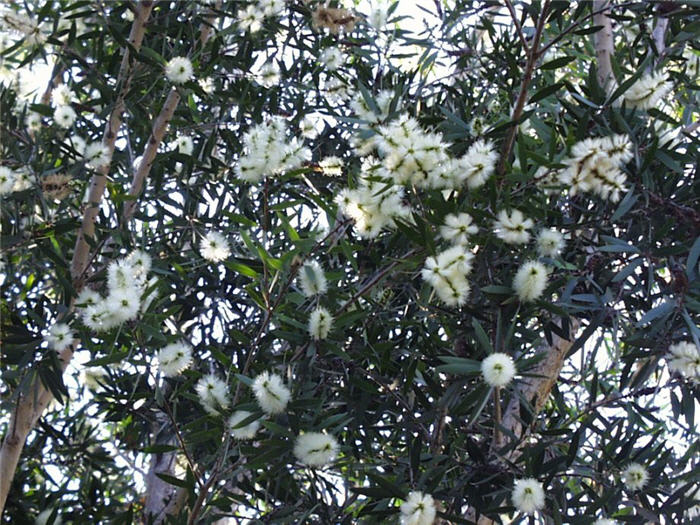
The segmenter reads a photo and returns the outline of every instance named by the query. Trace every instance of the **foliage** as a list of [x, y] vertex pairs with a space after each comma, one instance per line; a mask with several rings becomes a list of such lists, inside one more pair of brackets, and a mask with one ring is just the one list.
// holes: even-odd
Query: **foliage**
[[[340, 27], [325, 27], [318, 2], [289, 1], [256, 32], [240, 30], [243, 9], [274, 2], [156, 2], [139, 52], [127, 41], [139, 4], [49, 0], [6, 7], [0, 103], [3, 167], [30, 174], [31, 185], [2, 197], [2, 400], [4, 433], [17, 402], [27, 402], [37, 379], [57, 398], [27, 439], [3, 516], [5, 523], [29, 523], [47, 509], [67, 523], [148, 522], [148, 493], [160, 479], [185, 503], [168, 518], [171, 523], [210, 522], [232, 515], [266, 523], [398, 523], [401, 504], [412, 490], [432, 495], [446, 523], [473, 523], [479, 516], [527, 522], [510, 499], [515, 480], [534, 477], [545, 486], [546, 504], [534, 522], [585, 524], [605, 516], [623, 523], [685, 523], [698, 503], [696, 404], [700, 399], [697, 378], [668, 367], [670, 345], [685, 341], [699, 345], [700, 257], [697, 168], [698, 9], [680, 2], [620, 2], [610, 13], [615, 33], [614, 86], [601, 86], [596, 75], [594, 2], [514, 2], [519, 34], [502, 3], [461, 0], [419, 3], [411, 26], [403, 3], [327, 13]], [[441, 134], [446, 163], [465, 157], [477, 140], [492, 141], [499, 164], [481, 187], [432, 187], [411, 179], [400, 189], [361, 151], [362, 142], [386, 135], [381, 126], [413, 116], [425, 132]], [[138, 248], [153, 258], [139, 316], [100, 333], [87, 326], [75, 301], [83, 286], [106, 294], [109, 265]], [[89, 270], [78, 278], [69, 271], [91, 181], [100, 174], [83, 159], [79, 141], [102, 141], [102, 128], [119, 102], [121, 57], [128, 47], [133, 75], [90, 250]], [[574, 189], [562, 174], [577, 142], [615, 135], [628, 136], [630, 158], [620, 166], [625, 180], [619, 199]], [[439, 233], [448, 215], [468, 212], [478, 229], [469, 239], [469, 296], [457, 306], [444, 303], [421, 273], [427, 261], [451, 246]], [[363, 233], [338, 196], [370, 185], [375, 197], [395, 191], [405, 208], [379, 232]], [[242, 180], [235, 170], [252, 153], [245, 135], [275, 117], [287, 127], [265, 158], [270, 171], [259, 183]], [[547, 402], [520, 397], [517, 385], [543, 379], [533, 372], [560, 338], [573, 340]], [[181, 96], [141, 194], [129, 192], [133, 178], [171, 88]], [[55, 101], [26, 91], [44, 65], [72, 93], [75, 122], [65, 130], [54, 122]], [[293, 454], [297, 436], [305, 432], [331, 433], [341, 445], [336, 459], [326, 467], [308, 468]], [[663, 72], [672, 91], [650, 110], [631, 107], [624, 93], [650, 70]], [[283, 413], [266, 415], [254, 396], [253, 381], [262, 372], [275, 372], [292, 393]], [[512, 355], [519, 375], [504, 388], [491, 388], [481, 377], [481, 361], [494, 351]], [[548, 267], [546, 289], [528, 302], [513, 289], [513, 279], [524, 262], [537, 259]], [[502, 210], [518, 210], [535, 223], [529, 243], [507, 244], [493, 229]], [[68, 323], [80, 342], [67, 372], [44, 338], [53, 322]], [[193, 347], [193, 363], [181, 373], [167, 378], [158, 367], [158, 350], [183, 340]], [[228, 404], [205, 409], [195, 386], [210, 373], [226, 382]], [[321, 263], [328, 288], [324, 295], [307, 294], [298, 282], [308, 260]], [[200, 242], [212, 229], [225, 235], [231, 254], [220, 263], [204, 259]], [[308, 146], [311, 156], [274, 174], [273, 153], [287, 143]], [[262, 426], [253, 440], [233, 440], [227, 418], [238, 409], [253, 414], [238, 425], [259, 421]], [[542, 228], [563, 232], [567, 245], [559, 255], [539, 256], [535, 237]], [[169, 59], [189, 57], [196, 77], [174, 88], [163, 72]], [[651, 478], [641, 490], [626, 489], [620, 474], [631, 461], [644, 464]], [[313, 338], [307, 330], [310, 314], [320, 305], [334, 316], [329, 336]], [[12, 33], [6, 12], [22, 12], [39, 25], [36, 32]], [[514, 399], [515, 418], [529, 431], [516, 435], [499, 423]], [[57, 199], [46, 179], [55, 174], [71, 191]], [[337, 45], [343, 57], [333, 72], [324, 51]], [[664, 20], [669, 23], [659, 46], [651, 32]], [[522, 115], [513, 118], [523, 83], [527, 84]], [[154, 476], [154, 464], [169, 457], [174, 465]], [[210, 24], [215, 33], [200, 47], [200, 30]], [[312, 122], [311, 139], [301, 134], [305, 118]], [[192, 139], [192, 149], [176, 144], [183, 136]], [[384, 13], [389, 20], [374, 27], [369, 23]], [[388, 155], [374, 148], [380, 164]], [[135, 202], [133, 218], [123, 211]]]

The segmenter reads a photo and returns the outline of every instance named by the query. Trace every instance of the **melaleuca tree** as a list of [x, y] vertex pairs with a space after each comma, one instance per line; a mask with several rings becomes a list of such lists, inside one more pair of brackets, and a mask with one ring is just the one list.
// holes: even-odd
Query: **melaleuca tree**
[[0, 197], [2, 201], [2, 447], [0, 451], [0, 499], [4, 523], [411, 523], [689, 523], [697, 514], [697, 435], [694, 421], [700, 374], [700, 267], [697, 161], [698, 9], [688, 2], [459, 1], [344, 4], [280, 0], [117, 2], [49, 1], [5, 4], [2, 13], [2, 45]]

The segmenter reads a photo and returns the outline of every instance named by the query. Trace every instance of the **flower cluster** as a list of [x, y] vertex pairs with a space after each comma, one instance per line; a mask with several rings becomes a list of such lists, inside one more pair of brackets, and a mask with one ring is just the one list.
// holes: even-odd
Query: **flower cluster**
[[221, 412], [226, 410], [230, 404], [228, 386], [226, 382], [212, 373], [201, 378], [198, 382], [195, 387], [196, 392], [202, 405], [207, 412], [212, 415], [217, 415]]
[[308, 326], [308, 330], [313, 339], [317, 340], [326, 339], [332, 328], [333, 322], [333, 317], [327, 309], [323, 307], [318, 307], [310, 315]]
[[[370, 106], [364, 96], [360, 92], [355, 96], [350, 103], [350, 107], [356, 114], [358, 118], [369, 123], [378, 123], [384, 120], [388, 117], [391, 104], [395, 94], [389, 90], [383, 90], [376, 96], [374, 109]], [[370, 146], [375, 145], [370, 140]], [[363, 154], [361, 150], [359, 153]]]
[[446, 304], [450, 306], [462, 305], [466, 302], [471, 288], [466, 278], [472, 269], [472, 262], [474, 255], [460, 244], [447, 249], [434, 256], [427, 258], [421, 273], [424, 280], [428, 282], [434, 289], [439, 298]]
[[518, 210], [513, 210], [509, 215], [507, 211], [502, 210], [498, 215], [494, 225], [494, 230], [497, 236], [505, 242], [511, 244], [526, 244], [530, 239], [530, 234], [529, 230], [533, 228], [534, 224], [532, 220], [526, 217]]
[[252, 388], [257, 401], [264, 412], [269, 415], [274, 415], [282, 413], [285, 409], [291, 397], [291, 392], [284, 384], [282, 378], [276, 374], [267, 372], [263, 372], [255, 378]]
[[630, 463], [622, 470], [622, 478], [625, 485], [629, 490], [634, 491], [642, 489], [647, 484], [649, 477], [648, 473], [645, 467], [638, 463]]
[[645, 110], [655, 108], [668, 94], [672, 89], [672, 83], [668, 81], [665, 75], [661, 72], [653, 72], [645, 74], [641, 77], [627, 89], [624, 95], [625, 100], [630, 106]]
[[563, 162], [568, 166], [559, 175], [559, 181], [569, 189], [569, 194], [574, 195], [584, 192], [590, 192], [616, 203], [625, 189], [626, 176], [620, 168], [633, 157], [629, 138], [624, 135], [614, 135], [606, 137], [585, 139], [575, 144], [571, 149], [570, 157]]
[[323, 295], [327, 290], [327, 281], [322, 267], [316, 260], [306, 261], [299, 271], [299, 284], [303, 294], [307, 297], [311, 297], [317, 295]]
[[174, 84], [183, 84], [189, 81], [193, 76], [193, 67], [191, 61], [185, 57], [174, 57], [165, 65], [165, 73], [168, 80]]
[[259, 182], [264, 176], [281, 173], [298, 168], [311, 158], [311, 152], [299, 139], [293, 138], [287, 141], [287, 125], [281, 118], [275, 118], [270, 121], [254, 126], [243, 135], [243, 142], [245, 153], [240, 158], [235, 168], [235, 173], [237, 177], [246, 182]]
[[[336, 196], [335, 201], [344, 215], [354, 220], [355, 230], [360, 237], [367, 238], [375, 238], [385, 229], [392, 229], [396, 227], [396, 219], [409, 220], [411, 213], [410, 207], [404, 203], [404, 192], [403, 187], [379, 181], [372, 177], [361, 177], [359, 186], [354, 189], [345, 188]], [[371, 175], [376, 165], [366, 171]], [[370, 160], [365, 166], [370, 166]]]
[[190, 345], [182, 341], [167, 345], [158, 352], [157, 357], [160, 369], [164, 376], [169, 377], [176, 376], [189, 366], [192, 360], [192, 349]]
[[669, 369], [675, 371], [697, 383], [700, 383], [700, 350], [697, 345], [691, 342], [681, 342], [670, 346], [669, 351], [670, 356], [667, 358]]
[[533, 478], [528, 478], [515, 481], [514, 488], [512, 492], [512, 498], [513, 504], [520, 513], [531, 514], [538, 510], [542, 509], [545, 505], [545, 497], [542, 484]]
[[509, 384], [516, 374], [516, 368], [512, 358], [508, 354], [502, 353], [493, 353], [482, 361], [481, 370], [483, 378], [488, 385], [496, 387], [503, 387]]
[[319, 432], [307, 432], [299, 435], [295, 441], [294, 450], [294, 454], [302, 464], [312, 467], [320, 467], [328, 464], [335, 460], [339, 450], [339, 445], [337, 441], [333, 436]]
[[60, 353], [71, 345], [75, 336], [68, 325], [64, 323], [56, 323], [51, 325], [45, 338], [45, 340], [50, 348]]
[[141, 250], [135, 250], [126, 257], [110, 263], [107, 269], [108, 295], [104, 298], [92, 290], [85, 288], [76, 299], [76, 305], [82, 309], [82, 321], [88, 327], [98, 332], [107, 331], [125, 322], [136, 318], [142, 306], [146, 306], [149, 298], [143, 296], [147, 285], [147, 275], [151, 267], [151, 257]]
[[203, 258], [211, 262], [220, 262], [227, 259], [231, 253], [231, 249], [225, 235], [213, 230], [206, 233], [200, 242], [200, 252]]
[[244, 9], [239, 11], [237, 17], [240, 28], [244, 31], [248, 31], [251, 33], [257, 33], [262, 27], [262, 21], [267, 17], [278, 16], [282, 14], [285, 5], [283, 0], [258, 0], [257, 3], [250, 4]]
[[444, 223], [439, 230], [440, 237], [455, 245], [467, 245], [469, 236], [477, 233], [478, 227], [474, 224], [471, 216], [466, 213], [461, 213], [457, 214], [449, 214], [444, 218]]
[[536, 240], [537, 246], [537, 251], [540, 256], [547, 257], [555, 257], [559, 255], [565, 246], [564, 238], [562, 233], [553, 229], [542, 229], [538, 235]]
[[522, 302], [530, 302], [539, 298], [545, 290], [547, 283], [548, 271], [544, 264], [537, 261], [526, 261], [517, 271], [513, 281], [513, 287]]
[[400, 505], [401, 525], [432, 525], [435, 520], [437, 511], [433, 497], [420, 491], [413, 491], [408, 494], [407, 500]]
[[32, 180], [28, 171], [24, 169], [13, 170], [5, 166], [0, 166], [0, 196], [15, 192], [23, 191], [32, 186]]
[[234, 438], [241, 440], [252, 439], [258, 431], [260, 427], [260, 422], [256, 420], [245, 423], [252, 418], [253, 414], [250, 412], [243, 410], [237, 410], [228, 418], [228, 427]]

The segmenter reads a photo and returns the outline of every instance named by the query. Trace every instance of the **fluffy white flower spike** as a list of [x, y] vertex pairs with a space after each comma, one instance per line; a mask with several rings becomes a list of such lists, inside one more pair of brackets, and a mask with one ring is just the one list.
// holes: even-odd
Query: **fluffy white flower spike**
[[680, 342], [669, 347], [669, 355], [667, 359], [669, 370], [676, 371], [695, 382], [700, 382], [700, 349], [692, 342]]
[[528, 478], [515, 481], [514, 488], [512, 492], [512, 498], [513, 504], [520, 513], [531, 514], [538, 510], [542, 509], [545, 505], [545, 496], [542, 484], [533, 478]]
[[190, 80], [193, 75], [193, 67], [191, 61], [185, 57], [173, 57], [167, 64], [165, 68], [165, 73], [168, 80], [174, 84], [182, 84]]
[[108, 165], [111, 161], [108, 147], [100, 142], [96, 141], [86, 146], [84, 156], [87, 166], [95, 169], [99, 169]]
[[440, 227], [439, 231], [442, 238], [456, 245], [466, 245], [468, 241], [469, 236], [477, 233], [478, 229], [473, 223], [472, 217], [466, 213], [461, 213], [457, 214], [449, 214], [445, 217], [444, 224]]
[[647, 470], [643, 465], [635, 462], [629, 464], [623, 469], [622, 474], [623, 481], [625, 485], [629, 490], [633, 491], [642, 489], [647, 484], [649, 477]]
[[629, 105], [641, 109], [649, 109], [657, 107], [659, 103], [672, 90], [672, 83], [666, 80], [666, 76], [661, 72], [652, 72], [644, 75], [633, 84], [628, 89], [625, 93], [624, 97]]
[[200, 251], [203, 258], [212, 262], [219, 262], [225, 260], [230, 256], [231, 250], [228, 242], [223, 234], [212, 230], [207, 233], [200, 242]]
[[257, 401], [264, 412], [269, 415], [273, 415], [283, 413], [291, 397], [291, 391], [285, 386], [281, 377], [273, 373], [263, 372], [255, 378], [252, 388]]
[[296, 440], [294, 448], [294, 453], [301, 463], [313, 467], [319, 467], [324, 466], [334, 461], [339, 450], [339, 445], [336, 439], [332, 436], [324, 433], [316, 432], [307, 432], [299, 435]]
[[498, 215], [494, 226], [494, 230], [497, 236], [505, 242], [511, 244], [526, 244], [530, 239], [530, 230], [534, 225], [533, 221], [525, 216], [518, 210], [513, 210], [510, 215], [503, 209]]
[[189, 366], [192, 360], [192, 349], [188, 344], [182, 342], [173, 343], [166, 346], [159, 351], [157, 357], [160, 369], [165, 376], [170, 377], [178, 375]]
[[446, 304], [450, 306], [457, 306], [465, 303], [471, 290], [466, 278], [472, 269], [472, 262], [474, 255], [462, 245], [456, 245], [432, 257], [428, 257], [421, 273], [424, 280], [431, 284], [439, 298]]
[[68, 325], [64, 323], [56, 323], [51, 326], [45, 339], [49, 346], [57, 352], [61, 352], [70, 346], [74, 338], [74, 335]]
[[313, 260], [306, 262], [299, 271], [299, 284], [303, 293], [307, 297], [311, 297], [315, 295], [323, 295], [327, 290], [327, 281], [322, 267], [317, 261]]
[[593, 523], [593, 525], [617, 525], [617, 522], [611, 519], [604, 518], [600, 518]]
[[420, 491], [413, 491], [408, 494], [406, 501], [400, 505], [401, 521], [401, 525], [432, 525], [436, 517], [436, 507], [433, 497]]
[[230, 431], [234, 438], [241, 440], [250, 439], [254, 438], [260, 427], [260, 422], [257, 420], [251, 422], [245, 425], [241, 425], [241, 423], [252, 416], [252, 413], [244, 410], [238, 410], [233, 413], [228, 420], [228, 426]]
[[338, 69], [343, 62], [343, 55], [341, 51], [338, 47], [329, 47], [324, 50], [321, 54], [319, 58], [320, 62], [330, 71], [334, 71]]
[[540, 256], [551, 257], [555, 257], [559, 255], [565, 246], [565, 242], [562, 233], [553, 229], [544, 229], [537, 235], [537, 251]]
[[308, 328], [310, 335], [316, 340], [326, 339], [332, 328], [333, 322], [333, 317], [327, 309], [323, 307], [317, 307], [311, 314], [309, 319]]
[[513, 286], [517, 294], [522, 302], [530, 302], [539, 298], [544, 291], [547, 285], [547, 269], [542, 263], [535, 261], [528, 261], [523, 264], [517, 272], [513, 281]]
[[54, 112], [54, 119], [57, 125], [63, 129], [67, 129], [71, 127], [76, 120], [77, 114], [70, 105], [66, 105], [64, 106], [58, 106]]
[[482, 375], [487, 384], [496, 387], [503, 387], [510, 383], [516, 374], [516, 368], [512, 358], [508, 355], [504, 353], [493, 353], [482, 361], [481, 369]]
[[221, 410], [226, 410], [230, 403], [227, 383], [212, 373], [201, 378], [196, 385], [195, 388], [200, 400], [200, 402], [207, 412], [212, 415], [218, 415]]

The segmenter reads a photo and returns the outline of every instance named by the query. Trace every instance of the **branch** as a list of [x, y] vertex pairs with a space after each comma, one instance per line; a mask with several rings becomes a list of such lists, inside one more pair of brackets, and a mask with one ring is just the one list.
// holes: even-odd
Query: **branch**
[[551, 2], [551, 0], [545, 0], [542, 10], [538, 19], [536, 28], [531, 48], [529, 48], [528, 58], [522, 80], [520, 90], [511, 119], [511, 125], [502, 148], [501, 155], [498, 167], [498, 173], [503, 175], [515, 141], [519, 125], [518, 122], [522, 115], [527, 97], [529, 86], [531, 82], [537, 60], [539, 56], [538, 50], [544, 28], [545, 23]]
[[613, 84], [615, 80], [612, 69], [612, 57], [614, 54], [614, 44], [611, 20], [609, 16], [610, 10], [610, 0], [594, 0], [593, 7], [594, 14], [593, 18], [595, 26], [602, 26], [602, 29], [594, 34], [594, 39], [597, 61], [597, 77], [599, 85], [607, 92]]
[[[76, 290], [82, 289], [83, 277], [88, 267], [90, 247], [87, 240], [94, 237], [96, 219], [105, 189], [109, 165], [99, 168], [97, 173], [91, 179], [86, 206], [71, 265], [71, 274]], [[125, 106], [125, 98], [130, 88], [133, 72], [131, 65], [131, 59], [130, 48], [125, 48], [117, 82], [117, 86], [121, 86], [116, 102], [105, 128], [102, 142], [108, 149], [110, 159], [114, 152], [116, 140]], [[145, 1], [137, 5], [135, 17], [129, 39], [129, 43], [138, 51], [143, 40], [146, 22], [153, 7], [154, 1]]]
[[510, 0], [505, 0], [506, 5], [510, 14], [512, 20], [516, 28], [516, 31], [520, 40], [524, 50], [525, 50], [526, 54], [530, 54], [530, 49], [528, 45], [515, 11], [513, 4]]
[[[0, 517], [4, 510], [13, 477], [25, 442], [29, 433], [53, 398], [52, 394], [43, 385], [36, 375], [25, 393], [20, 392], [17, 397], [17, 405], [10, 418], [8, 429], [0, 449]], [[82, 276], [88, 265], [89, 257], [89, 246], [86, 239], [94, 237], [94, 223], [104, 190], [108, 166], [92, 177], [89, 191], [88, 206], [84, 212], [83, 220], [76, 242], [71, 268], [73, 287], [77, 290], [82, 287]], [[132, 75], [130, 64], [130, 48], [126, 46], [119, 72], [117, 84], [122, 86], [104, 132], [103, 143], [108, 146], [111, 156], [124, 109], [124, 99], [128, 91]], [[153, 1], [144, 1], [139, 4], [129, 38], [131, 44], [137, 52], [142, 42], [146, 24], [153, 6]], [[66, 369], [73, 356], [75, 345], [71, 345], [59, 354], [62, 372]]]

